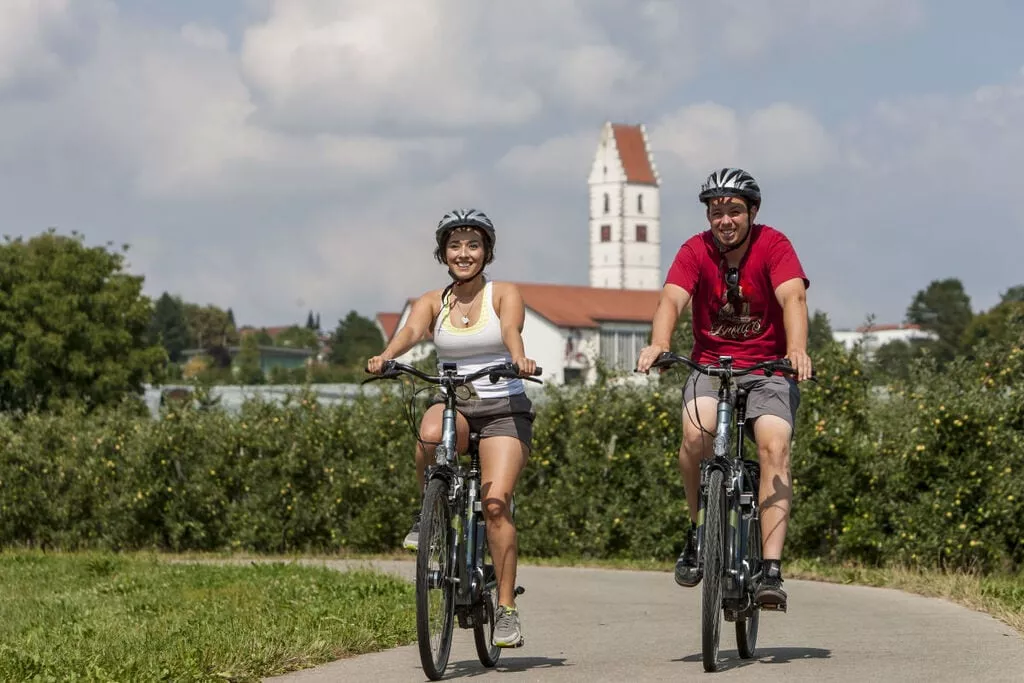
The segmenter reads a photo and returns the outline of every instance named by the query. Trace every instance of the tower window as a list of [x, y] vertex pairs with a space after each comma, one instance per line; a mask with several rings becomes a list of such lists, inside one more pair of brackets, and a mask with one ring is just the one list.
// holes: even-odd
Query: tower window
[[610, 235], [611, 225], [602, 225], [600, 234], [601, 242], [609, 242], [611, 238]]
[[603, 210], [606, 215], [610, 212], [610, 198], [608, 193], [604, 193], [603, 200], [604, 204], [603, 205]]
[[636, 242], [647, 242], [647, 225], [636, 225]]
[[643, 195], [638, 193], [637, 202], [637, 209], [639, 214], [643, 214], [644, 210], [643, 209]]

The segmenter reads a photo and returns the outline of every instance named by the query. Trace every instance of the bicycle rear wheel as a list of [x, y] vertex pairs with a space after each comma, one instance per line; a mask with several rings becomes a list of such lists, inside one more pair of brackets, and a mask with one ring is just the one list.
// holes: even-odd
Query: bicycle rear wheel
[[705, 510], [703, 548], [702, 621], [702, 658], [705, 671], [712, 672], [717, 669], [722, 613], [722, 582], [724, 547], [724, 524], [723, 473], [718, 469], [712, 469], [708, 477], [707, 494]]
[[[493, 644], [493, 634], [498, 603], [498, 589], [495, 570], [485, 536], [483, 545], [484, 551], [481, 560], [483, 565], [484, 579], [480, 604], [476, 606], [474, 616], [474, 640], [479, 660], [483, 666], [490, 668], [496, 665], [502, 650]], [[480, 524], [479, 533], [485, 533], [484, 525]]]
[[454, 532], [448, 499], [449, 485], [442, 478], [429, 481], [423, 500], [416, 572], [417, 635], [421, 664], [425, 674], [432, 680], [439, 680], [443, 675], [449, 659], [454, 623], [455, 588], [452, 579], [454, 575]]
[[[735, 624], [737, 644], [739, 656], [744, 659], [752, 659], [755, 655], [760, 614], [760, 610], [754, 605], [751, 614], [744, 619], [738, 619]], [[746, 522], [749, 526], [748, 531], [748, 543], [747, 556], [752, 574], [757, 574], [761, 571], [762, 555], [762, 537], [759, 518], [752, 518]], [[748, 584], [745, 588], [749, 601], [753, 606], [753, 598], [754, 586], [752, 577], [748, 577]]]

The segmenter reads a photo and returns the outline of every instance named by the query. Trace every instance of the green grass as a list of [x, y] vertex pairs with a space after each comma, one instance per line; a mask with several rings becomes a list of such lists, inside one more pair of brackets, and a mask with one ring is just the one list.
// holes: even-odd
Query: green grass
[[248, 681], [353, 655], [411, 642], [415, 639], [413, 586], [399, 579], [365, 571], [342, 572], [287, 563], [228, 565], [169, 563], [156, 556], [97, 554], [48, 554], [16, 551], [0, 555], [0, 583], [4, 590], [0, 605], [0, 680], [77, 681]]

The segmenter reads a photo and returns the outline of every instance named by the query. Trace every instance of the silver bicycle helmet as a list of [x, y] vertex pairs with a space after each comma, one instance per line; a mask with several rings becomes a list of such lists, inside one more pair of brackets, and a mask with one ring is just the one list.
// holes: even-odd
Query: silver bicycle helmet
[[753, 176], [741, 169], [735, 168], [721, 168], [711, 173], [700, 188], [699, 200], [706, 205], [711, 198], [722, 197], [739, 197], [745, 199], [755, 208], [759, 208], [761, 203], [761, 190]]

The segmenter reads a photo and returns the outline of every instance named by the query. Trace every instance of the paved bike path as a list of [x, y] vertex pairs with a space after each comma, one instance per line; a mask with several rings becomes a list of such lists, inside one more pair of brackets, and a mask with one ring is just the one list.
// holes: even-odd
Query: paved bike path
[[[713, 675], [717, 681], [975, 681], [1024, 683], [1024, 640], [1009, 626], [993, 618], [943, 600], [927, 598], [888, 589], [788, 580], [789, 613], [762, 613], [755, 660], [738, 659], [733, 624], [722, 621], [721, 670]], [[670, 573], [524, 566], [519, 568], [519, 582], [527, 591], [518, 599], [527, 643], [521, 648], [503, 651], [495, 671], [484, 669], [477, 660], [471, 631], [457, 628], [445, 680], [495, 675], [502, 681], [672, 681], [704, 675], [701, 662], [699, 589], [679, 588]], [[285, 683], [324, 683], [338, 681], [404, 682], [427, 680], [420, 667], [416, 644], [343, 660], [265, 680]], [[370, 566], [413, 580], [415, 563], [400, 561], [324, 561], [326, 565], [341, 569]]]

